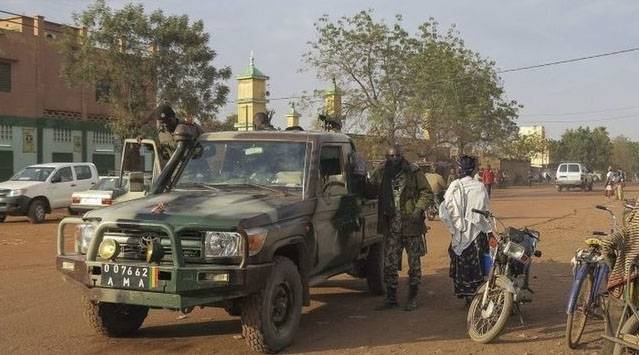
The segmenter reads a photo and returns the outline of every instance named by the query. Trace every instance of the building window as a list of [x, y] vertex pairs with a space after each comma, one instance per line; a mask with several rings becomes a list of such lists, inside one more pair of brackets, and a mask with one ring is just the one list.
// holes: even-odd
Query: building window
[[0, 140], [8, 141], [12, 140], [12, 126], [6, 125], [0, 125]]
[[11, 63], [1, 62], [0, 63], [0, 92], [11, 92], [12, 85], [11, 76]]
[[93, 140], [94, 144], [109, 145], [114, 143], [114, 138], [113, 134], [103, 131], [94, 131], [93, 134]]
[[71, 142], [72, 138], [72, 131], [69, 129], [54, 129], [54, 141], [57, 142]]

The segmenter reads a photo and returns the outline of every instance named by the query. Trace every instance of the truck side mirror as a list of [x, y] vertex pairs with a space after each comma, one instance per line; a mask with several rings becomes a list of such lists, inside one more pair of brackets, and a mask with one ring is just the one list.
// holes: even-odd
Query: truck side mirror
[[51, 183], [60, 183], [62, 181], [62, 177], [60, 175], [56, 175], [51, 178]]

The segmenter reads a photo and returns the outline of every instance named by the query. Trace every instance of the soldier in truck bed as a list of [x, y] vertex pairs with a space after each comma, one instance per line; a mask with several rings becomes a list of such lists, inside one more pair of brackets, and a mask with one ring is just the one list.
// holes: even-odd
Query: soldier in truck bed
[[384, 278], [387, 291], [386, 298], [383, 305], [378, 309], [389, 309], [397, 306], [398, 271], [401, 253], [406, 249], [409, 265], [409, 295], [405, 307], [405, 311], [411, 311], [417, 308], [416, 298], [421, 280], [421, 257], [425, 255], [426, 250], [423, 235], [425, 233], [424, 212], [432, 200], [432, 193], [427, 181], [418, 166], [405, 160], [400, 145], [395, 145], [387, 150], [385, 161], [380, 164], [371, 177], [371, 183], [378, 192], [379, 203], [378, 208], [378, 232], [384, 235], [385, 241], [385, 249]]

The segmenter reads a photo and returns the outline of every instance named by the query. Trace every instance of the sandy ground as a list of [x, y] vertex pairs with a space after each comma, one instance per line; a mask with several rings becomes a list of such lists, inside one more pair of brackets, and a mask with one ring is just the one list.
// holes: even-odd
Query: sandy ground
[[[594, 209], [595, 204], [606, 203], [620, 209], [620, 204], [605, 199], [600, 192], [556, 192], [549, 186], [542, 187], [496, 190], [493, 197], [493, 209], [507, 225], [528, 226], [541, 231], [543, 258], [534, 261], [532, 286], [535, 291], [533, 303], [524, 306], [526, 325], [521, 326], [517, 317], [512, 317], [502, 336], [494, 343], [483, 345], [471, 342], [466, 333], [466, 309], [463, 302], [454, 297], [448, 273], [447, 248], [450, 239], [440, 222], [433, 222], [428, 239], [429, 253], [422, 259], [424, 277], [417, 311], [410, 313], [399, 310], [381, 312], [373, 310], [383, 299], [367, 294], [365, 282], [345, 276], [336, 277], [323, 286], [312, 289], [312, 305], [305, 308], [296, 342], [284, 353], [386, 354], [391, 353], [424, 354], [452, 353], [467, 354], [555, 354], [572, 353], [564, 344], [565, 306], [567, 293], [571, 279], [569, 262], [575, 251], [593, 230], [606, 231], [610, 221], [602, 211]], [[54, 267], [56, 227], [62, 213], [53, 213], [42, 225], [30, 225], [25, 218], [10, 217], [0, 227], [0, 354], [16, 354], [65, 353], [69, 354], [138, 353], [239, 354], [248, 352], [243, 340], [236, 338], [240, 330], [240, 321], [219, 309], [196, 310], [184, 319], [179, 319], [177, 313], [168, 311], [152, 311], [136, 337], [121, 339], [106, 339], [95, 335], [85, 323], [79, 305], [80, 291], [71, 284], [64, 283]], [[596, 353], [600, 348], [601, 322], [596, 322], [587, 328], [583, 347], [575, 352]], [[401, 279], [400, 299], [405, 301], [406, 291], [405, 267]], [[637, 197], [638, 187], [629, 187], [628, 197]]]

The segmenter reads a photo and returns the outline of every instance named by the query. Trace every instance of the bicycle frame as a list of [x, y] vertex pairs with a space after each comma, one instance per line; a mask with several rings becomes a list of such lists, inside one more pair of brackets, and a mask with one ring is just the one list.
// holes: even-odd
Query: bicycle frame
[[[631, 278], [632, 272], [628, 272], [626, 283], [624, 287], [624, 307], [621, 313], [621, 317], [618, 323], [617, 328], [613, 336], [606, 334], [601, 337], [605, 339], [624, 346], [631, 349], [635, 350], [639, 350], [639, 344], [631, 343], [625, 340], [621, 334], [621, 330], [623, 326], [629, 318], [633, 316], [639, 319], [639, 310], [632, 302], [630, 292]], [[636, 266], [634, 270], [638, 270]]]
[[609, 271], [609, 267], [605, 263], [599, 262], [593, 267], [592, 263], [583, 262], [577, 267], [570, 292], [566, 313], [570, 314], [574, 312], [577, 304], [577, 296], [584, 280], [590, 273], [594, 267], [593, 278], [593, 285], [587, 300], [586, 303], [589, 307], [595, 301], [597, 297], [606, 293], [606, 291], [601, 290], [602, 285], [605, 285], [607, 281]]

